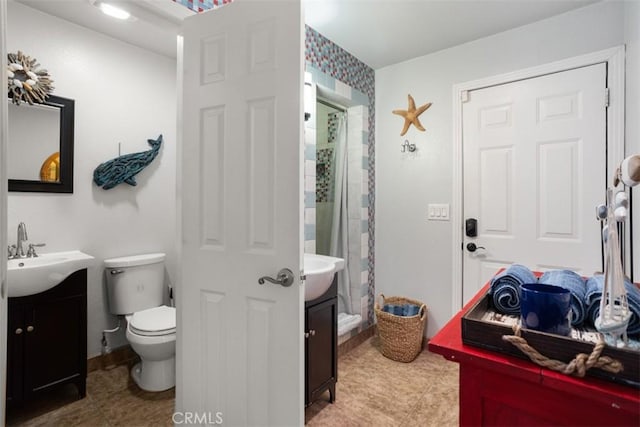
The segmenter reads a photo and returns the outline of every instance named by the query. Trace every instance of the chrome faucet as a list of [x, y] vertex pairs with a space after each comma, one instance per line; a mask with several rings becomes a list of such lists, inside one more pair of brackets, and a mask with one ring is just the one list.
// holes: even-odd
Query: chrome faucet
[[24, 242], [28, 239], [25, 222], [21, 222], [18, 226], [17, 233], [16, 254], [15, 252], [14, 258], [20, 258], [25, 257], [25, 254], [23, 246]]

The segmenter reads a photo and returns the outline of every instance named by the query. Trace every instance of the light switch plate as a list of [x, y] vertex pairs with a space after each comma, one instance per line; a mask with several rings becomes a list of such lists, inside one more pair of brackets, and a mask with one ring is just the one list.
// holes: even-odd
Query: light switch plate
[[450, 218], [449, 213], [449, 204], [428, 204], [428, 220], [439, 221], [449, 221]]

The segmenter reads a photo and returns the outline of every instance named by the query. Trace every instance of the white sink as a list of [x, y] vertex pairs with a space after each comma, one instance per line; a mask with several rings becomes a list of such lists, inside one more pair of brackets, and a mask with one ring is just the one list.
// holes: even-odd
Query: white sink
[[335, 273], [343, 269], [345, 264], [344, 259], [321, 255], [304, 253], [304, 272], [306, 277], [305, 284], [305, 301], [311, 301], [323, 295], [329, 288], [332, 282]]
[[8, 297], [18, 297], [36, 294], [52, 288], [63, 281], [67, 277], [74, 272], [87, 267], [93, 264], [94, 257], [78, 251], [62, 252], [41, 254], [37, 257], [31, 258], [9, 259], [7, 263], [7, 273]]

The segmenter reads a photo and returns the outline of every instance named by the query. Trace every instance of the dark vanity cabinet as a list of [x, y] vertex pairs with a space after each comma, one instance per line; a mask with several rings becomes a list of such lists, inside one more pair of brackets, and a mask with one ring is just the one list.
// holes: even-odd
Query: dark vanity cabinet
[[333, 282], [328, 291], [317, 299], [305, 302], [305, 406], [309, 405], [319, 398], [325, 391], [329, 390], [331, 403], [335, 402], [335, 388], [337, 380], [337, 316], [338, 312], [337, 299], [337, 276], [334, 276]]
[[72, 274], [55, 287], [38, 294], [8, 299], [7, 385], [7, 405], [12, 406], [25, 402], [40, 392], [62, 384], [73, 383], [77, 386], [80, 399], [86, 395], [87, 352], [87, 270], [83, 269]]

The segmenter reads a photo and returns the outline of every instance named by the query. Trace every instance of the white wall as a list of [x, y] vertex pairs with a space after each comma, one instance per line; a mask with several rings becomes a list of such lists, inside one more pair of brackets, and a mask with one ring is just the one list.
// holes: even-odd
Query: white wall
[[[625, 2], [624, 17], [624, 37], [626, 45], [626, 130], [626, 155], [640, 154], [640, 2], [634, 0]], [[632, 237], [634, 244], [634, 280], [640, 283], [640, 187], [636, 187], [633, 191], [634, 201], [634, 233]]]
[[[17, 223], [26, 222], [30, 242], [47, 242], [41, 253], [77, 249], [96, 257], [96, 266], [89, 271], [88, 296], [88, 357], [100, 354], [101, 330], [115, 325], [115, 318], [108, 313], [102, 263], [105, 258], [131, 254], [162, 251], [168, 253], [167, 268], [169, 279], [175, 277], [176, 259], [176, 83], [175, 60], [152, 53], [13, 2], [9, 2], [8, 25], [8, 52], [20, 50], [37, 59], [50, 73], [54, 81], [54, 94], [75, 100], [75, 157], [74, 193], [69, 195], [33, 193], [9, 193], [9, 213], [8, 224], [10, 244], [15, 239]], [[148, 150], [147, 138], [155, 138], [160, 134], [164, 134], [164, 143], [160, 153], [151, 165], [137, 175], [138, 187], [122, 184], [108, 192], [99, 188], [92, 183], [92, 172], [97, 165], [118, 155], [118, 143], [122, 142], [122, 154]], [[124, 334], [119, 334], [112, 343], [114, 347], [125, 344]]]
[[[376, 293], [382, 292], [386, 295], [402, 295], [424, 301], [429, 308], [427, 336], [432, 337], [451, 317], [452, 262], [451, 257], [452, 246], [461, 244], [452, 240], [452, 222], [427, 221], [427, 203], [452, 203], [452, 88], [454, 84], [530, 67], [624, 44], [624, 4], [620, 2], [604, 2], [502, 33], [381, 69], [376, 71], [376, 261]], [[390, 112], [395, 109], [406, 109], [408, 94], [412, 94], [417, 104], [434, 103], [420, 118], [427, 132], [418, 132], [413, 128], [403, 137], [398, 136], [404, 121]], [[400, 153], [400, 145], [405, 138], [418, 146], [418, 152], [411, 156]]]

